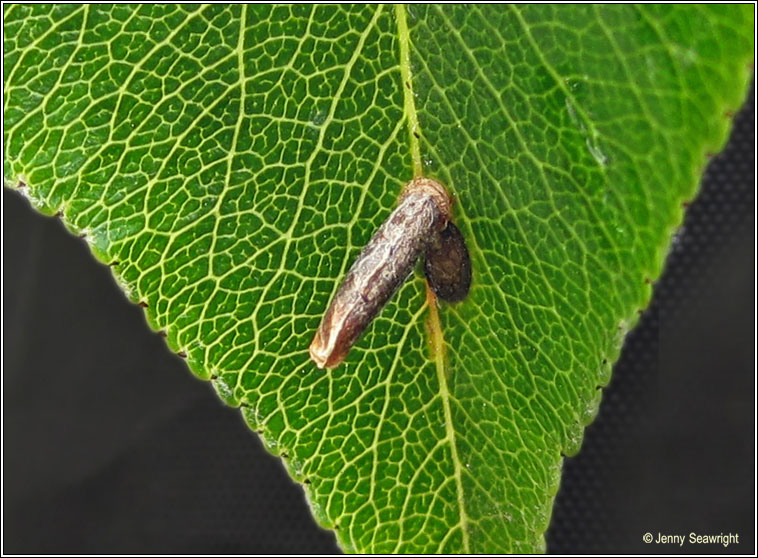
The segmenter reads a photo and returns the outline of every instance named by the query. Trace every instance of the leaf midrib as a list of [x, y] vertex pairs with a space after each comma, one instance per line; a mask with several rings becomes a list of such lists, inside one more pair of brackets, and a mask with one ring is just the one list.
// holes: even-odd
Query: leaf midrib
[[[468, 533], [468, 519], [465, 509], [465, 500], [462, 482], [462, 468], [458, 453], [450, 403], [450, 392], [448, 387], [445, 363], [444, 336], [438, 310], [437, 298], [426, 283], [427, 303], [429, 310], [427, 321], [432, 355], [435, 365], [445, 420], [446, 436], [450, 446], [455, 478], [457, 500], [459, 511], [459, 524], [461, 531], [464, 554], [470, 552]], [[423, 176], [423, 167], [420, 151], [420, 130], [413, 92], [413, 81], [410, 60], [410, 32], [407, 24], [405, 4], [395, 4], [395, 10], [398, 32], [400, 55], [400, 67], [404, 93], [404, 109], [408, 123], [409, 141], [414, 173], [414, 177]]]

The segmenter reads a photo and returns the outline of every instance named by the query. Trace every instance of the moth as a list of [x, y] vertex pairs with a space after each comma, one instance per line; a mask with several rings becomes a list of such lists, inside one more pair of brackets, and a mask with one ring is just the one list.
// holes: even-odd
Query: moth
[[442, 299], [452, 301], [462, 300], [467, 294], [471, 279], [470, 261], [464, 239], [460, 232], [450, 220], [452, 200], [439, 182], [428, 178], [416, 178], [406, 185], [397, 206], [374, 234], [350, 268], [328, 308], [310, 346], [310, 356], [319, 368], [332, 368], [340, 364], [363, 331], [410, 275], [419, 257], [424, 255], [426, 276], [432, 290]]

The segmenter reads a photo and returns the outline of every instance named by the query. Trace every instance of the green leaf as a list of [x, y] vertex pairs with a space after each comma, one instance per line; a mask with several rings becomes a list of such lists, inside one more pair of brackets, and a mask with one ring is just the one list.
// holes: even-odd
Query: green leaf
[[[579, 450], [584, 426], [593, 419], [624, 336], [650, 298], [650, 281], [658, 277], [684, 201], [693, 197], [707, 156], [724, 145], [730, 122], [724, 115], [738, 107], [747, 89], [753, 48], [752, 6], [386, 6], [14, 5], [4, 8], [4, 177], [46, 214], [58, 213], [72, 232], [85, 235], [96, 257], [108, 265], [131, 300], [145, 305], [148, 320], [201, 378], [211, 379], [224, 401], [241, 407], [244, 417], [304, 485], [318, 522], [334, 529], [345, 551], [530, 552], [542, 550], [563, 457]], [[361, 338], [341, 367], [322, 372], [308, 360], [308, 345], [338, 282], [414, 173], [437, 177], [456, 195], [455, 218], [471, 250], [474, 279], [470, 296], [458, 305], [428, 305], [420, 273], [405, 285]]]

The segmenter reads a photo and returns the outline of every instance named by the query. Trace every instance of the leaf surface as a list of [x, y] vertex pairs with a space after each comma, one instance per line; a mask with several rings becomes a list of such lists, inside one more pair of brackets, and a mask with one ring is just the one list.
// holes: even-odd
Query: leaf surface
[[[4, 9], [4, 177], [46, 214], [59, 213], [72, 232], [85, 235], [95, 255], [109, 266], [131, 300], [143, 304], [149, 321], [201, 378], [210, 379], [225, 402], [236, 406], [305, 487], [315, 516], [351, 552], [532, 552], [542, 550], [563, 457], [579, 450], [584, 427], [594, 416], [624, 336], [650, 298], [650, 281], [659, 276], [672, 233], [682, 218], [682, 202], [693, 197], [707, 156], [722, 147], [731, 121], [724, 114], [739, 107], [751, 72], [753, 18], [751, 6], [339, 6], [13, 5]], [[339, 281], [415, 172], [440, 179], [456, 197], [455, 219], [472, 253], [473, 285], [468, 299], [456, 305], [429, 305], [420, 273], [407, 283], [373, 323], [341, 366], [325, 373], [309, 361], [307, 347]]]

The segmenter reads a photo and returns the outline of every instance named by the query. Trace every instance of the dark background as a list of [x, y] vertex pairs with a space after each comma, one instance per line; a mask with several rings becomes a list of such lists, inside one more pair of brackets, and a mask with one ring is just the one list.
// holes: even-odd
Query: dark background
[[[221, 404], [208, 384], [198, 381], [145, 324], [141, 309], [124, 299], [107, 268], [93, 260], [83, 241], [66, 233], [60, 221], [35, 214], [20, 195], [3, 189], [4, 306], [3, 451], [4, 553], [329, 553], [337, 551], [332, 534], [315, 526], [301, 490], [243, 423], [238, 412]], [[755, 386], [754, 363], [755, 245], [754, 90], [745, 109], [738, 114], [728, 149], [710, 162], [699, 197], [691, 204], [652, 302], [628, 338], [595, 422], [588, 428], [580, 455], [567, 460], [547, 539], [549, 553], [753, 553], [755, 520]], [[646, 545], [641, 538], [644, 534], [739, 533], [738, 545]]]

